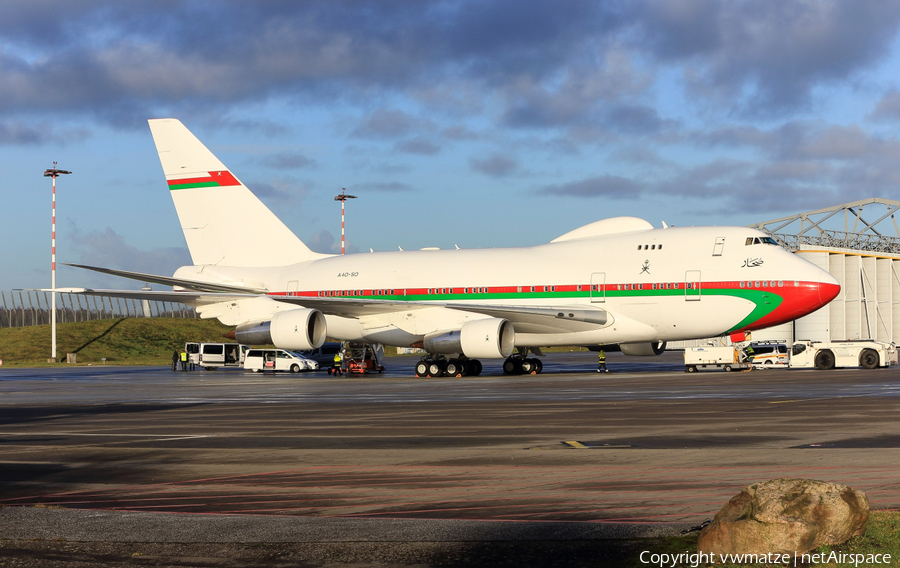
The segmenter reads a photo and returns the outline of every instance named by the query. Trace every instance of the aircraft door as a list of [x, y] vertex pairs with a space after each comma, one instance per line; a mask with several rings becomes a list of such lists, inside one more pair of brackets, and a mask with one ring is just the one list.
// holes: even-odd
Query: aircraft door
[[605, 273], [592, 273], [591, 278], [590, 297], [592, 303], [600, 303], [605, 302]]
[[722, 256], [725, 241], [725, 237], [716, 237], [715, 243], [714, 245], [713, 256]]
[[690, 270], [685, 272], [685, 297], [686, 301], [699, 301], [701, 298], [701, 271], [697, 270]]

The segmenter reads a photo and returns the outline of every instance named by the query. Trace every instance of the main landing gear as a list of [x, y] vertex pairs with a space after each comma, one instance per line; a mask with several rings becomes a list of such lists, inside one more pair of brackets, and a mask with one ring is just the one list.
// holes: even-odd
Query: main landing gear
[[421, 359], [415, 366], [415, 373], [417, 377], [437, 377], [448, 376], [452, 377], [473, 376], [480, 375], [483, 368], [481, 362], [475, 359], [469, 359], [462, 356], [455, 358], [448, 358], [444, 356], [428, 354]]
[[543, 357], [544, 354], [536, 347], [517, 347], [518, 353], [507, 358], [503, 363], [503, 375], [537, 375], [544, 370], [544, 363], [539, 359], [535, 357], [528, 357], [529, 350], [536, 355]]
[[508, 358], [504, 361], [503, 368], [504, 375], [513, 375], [528, 374], [533, 375], [542, 373], [543, 364], [540, 359], [527, 357], [529, 350], [535, 353], [535, 355], [542, 355], [538, 348], [532, 348], [527, 347], [523, 348], [518, 348], [518, 353]]

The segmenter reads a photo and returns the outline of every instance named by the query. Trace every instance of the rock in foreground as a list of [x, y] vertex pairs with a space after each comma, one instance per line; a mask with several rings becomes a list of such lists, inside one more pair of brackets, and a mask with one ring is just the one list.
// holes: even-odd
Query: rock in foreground
[[843, 543], [851, 537], [863, 534], [868, 518], [869, 504], [865, 493], [840, 484], [804, 479], [776, 479], [748, 486], [726, 504], [716, 515], [712, 523], [702, 530], [698, 542], [698, 549], [704, 553], [725, 554], [802, 554], [822, 545]]

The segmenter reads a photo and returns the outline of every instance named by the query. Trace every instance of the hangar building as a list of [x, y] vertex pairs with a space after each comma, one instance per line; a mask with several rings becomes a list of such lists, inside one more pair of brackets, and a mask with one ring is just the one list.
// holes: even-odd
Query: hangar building
[[820, 340], [871, 339], [891, 343], [900, 338], [900, 229], [894, 216], [900, 209], [900, 201], [872, 198], [764, 222], [751, 226], [769, 234], [789, 250], [824, 269], [837, 279], [841, 286], [841, 292], [832, 302], [819, 310], [794, 322], [754, 333], [754, 340], [768, 339], [792, 342], [799, 339]]
[[[836, 278], [841, 286], [841, 292], [831, 303], [809, 315], [787, 324], [753, 332], [753, 341], [776, 340], [790, 344], [797, 340], [873, 339], [886, 342], [900, 341], [900, 231], [895, 216], [900, 210], [900, 201], [871, 198], [760, 223], [750, 226], [769, 234], [787, 249], [822, 268]], [[723, 338], [670, 343], [669, 349], [723, 342]]]

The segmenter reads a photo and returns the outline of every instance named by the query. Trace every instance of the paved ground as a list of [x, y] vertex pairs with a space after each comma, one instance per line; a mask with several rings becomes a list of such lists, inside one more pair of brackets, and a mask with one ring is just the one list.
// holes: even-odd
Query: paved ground
[[[358, 378], [330, 378], [323, 374], [254, 375], [234, 370], [177, 374], [164, 369], [102, 368], [0, 370], [0, 506], [27, 506], [31, 520], [11, 516], [27, 509], [0, 509], [0, 528], [9, 540], [0, 542], [0, 565], [90, 565], [140, 561], [152, 565], [257, 565], [251, 527], [275, 516], [318, 528], [311, 540], [279, 541], [288, 565], [473, 565], [471, 553], [497, 564], [556, 555], [570, 565], [607, 555], [613, 565], [635, 551], [604, 540], [617, 529], [570, 538], [554, 528], [565, 522], [580, 527], [616, 523], [673, 532], [709, 518], [746, 484], [777, 477], [807, 477], [845, 483], [868, 493], [873, 509], [900, 509], [900, 429], [895, 418], [900, 407], [898, 369], [684, 374], [678, 353], [644, 359], [610, 354], [611, 374], [597, 375], [592, 354], [550, 354], [543, 375], [504, 378], [495, 364], [478, 378], [418, 379], [411, 376], [412, 359], [389, 360], [388, 367], [401, 372]], [[150, 542], [169, 551], [132, 558], [119, 549], [107, 560], [79, 556], [80, 551], [38, 550], [29, 538], [64, 539], [74, 547], [109, 541], [125, 546], [122, 534], [72, 532], [72, 526], [88, 526], [72, 509], [163, 513], [172, 538]], [[391, 542], [360, 540], [360, 526], [383, 535], [385, 527], [418, 519], [453, 529], [450, 541], [433, 532], [391, 532]], [[187, 534], [183, 519], [240, 519], [241, 532], [226, 524], [214, 529], [226, 542]], [[189, 549], [172, 552], [174, 545], [209, 548], [197, 564], [155, 559], [188, 558]], [[503, 526], [516, 526], [527, 538], [511, 538]], [[133, 524], [133, 516], [123, 514], [116, 523]], [[50, 517], [71, 519], [57, 527]], [[334, 525], [349, 520], [363, 525]]]

